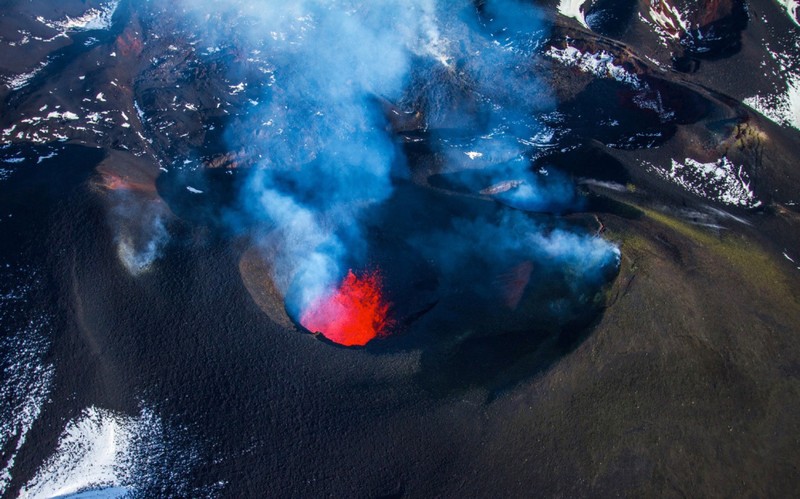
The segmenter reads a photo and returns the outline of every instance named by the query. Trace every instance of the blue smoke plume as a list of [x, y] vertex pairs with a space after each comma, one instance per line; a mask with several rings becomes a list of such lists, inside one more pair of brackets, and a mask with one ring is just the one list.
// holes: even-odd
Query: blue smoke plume
[[[535, 117], [552, 108], [553, 100], [531, 64], [547, 29], [533, 6], [516, 0], [489, 0], [478, 5], [468, 0], [387, 0], [376, 2], [349, 0], [235, 0], [224, 4], [189, 2], [184, 7], [210, 30], [209, 39], [235, 38], [244, 51], [266, 54], [274, 71], [257, 104], [240, 124], [250, 134], [257, 129], [258, 144], [250, 144], [260, 159], [241, 195], [247, 211], [263, 223], [265, 258], [270, 259], [276, 284], [285, 295], [290, 288], [300, 290], [288, 309], [295, 316], [338, 284], [351, 262], [361, 262], [367, 249], [362, 221], [371, 208], [391, 197], [394, 177], [407, 168], [402, 146], [386, 116], [385, 102], [406, 113], [421, 112], [432, 146], [444, 160], [443, 170], [456, 173], [456, 182], [476, 194], [524, 211], [559, 212], [575, 207], [578, 197], [569, 179], [552, 170], [534, 171], [532, 165], [546, 130]], [[450, 233], [438, 232], [419, 238], [428, 249], [448, 247], [447, 238], [466, 248], [472, 240], [487, 259], [516, 252], [555, 264], [577, 266], [590, 273], [618, 257], [617, 249], [604, 241], [564, 231], [546, 232], [522, 215], [493, 225], [485, 221], [458, 221]], [[450, 258], [440, 259], [443, 273], [461, 260], [457, 251]], [[234, 127], [227, 133], [234, 144], [242, 129]], [[236, 26], [235, 33], [225, 33], [226, 25]], [[459, 175], [474, 170], [480, 174]]]

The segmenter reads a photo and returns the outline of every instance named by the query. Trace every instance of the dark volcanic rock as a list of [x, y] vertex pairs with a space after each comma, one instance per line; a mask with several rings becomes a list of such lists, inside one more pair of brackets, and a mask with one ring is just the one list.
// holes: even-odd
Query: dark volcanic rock
[[[369, 91], [358, 121], [346, 113], [318, 122], [317, 87], [294, 88], [317, 76], [271, 44], [284, 38], [299, 43], [318, 20], [303, 17], [297, 34], [267, 30], [250, 10], [224, 7], [198, 15], [188, 2], [76, 1], [6, 2], [0, 17], [0, 320], [1, 405], [0, 454], [0, 495], [64, 495], [107, 486], [146, 496], [507, 496], [716, 495], [791, 496], [798, 488], [800, 425], [800, 207], [800, 28], [796, 13], [773, 0], [547, 1], [525, 15], [507, 15], [515, 2], [464, 1], [437, 19], [438, 39], [408, 56], [412, 68], [395, 96]], [[286, 247], [316, 246], [252, 207], [254, 199], [273, 208], [288, 199], [293, 222], [321, 225], [345, 239], [357, 234], [364, 245], [342, 250], [344, 266], [381, 271], [394, 333], [354, 350], [303, 329], [294, 301], [305, 289], [298, 275], [276, 271]], [[357, 174], [331, 187], [319, 145], [293, 131], [311, 129], [348, 171], [351, 135], [358, 128], [378, 133], [393, 160], [386, 178], [387, 195], [363, 210], [337, 211], [337, 188], [368, 189]], [[105, 475], [90, 484], [82, 452], [111, 434], [118, 453], [91, 469]], [[276, 191], [303, 195], [267, 197], [260, 178], [272, 173]], [[584, 244], [565, 262], [560, 247]], [[355, 75], [336, 97], [347, 102]], [[589, 266], [596, 251], [612, 258]], [[378, 5], [356, 7], [380, 14]], [[555, 193], [540, 201], [531, 193]]]

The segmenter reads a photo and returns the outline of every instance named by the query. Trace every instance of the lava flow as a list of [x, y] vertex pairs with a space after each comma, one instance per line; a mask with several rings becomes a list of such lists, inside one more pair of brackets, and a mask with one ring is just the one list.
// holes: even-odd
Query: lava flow
[[333, 342], [347, 346], [359, 346], [364, 345], [377, 336], [385, 336], [392, 322], [388, 317], [389, 304], [383, 296], [381, 275], [377, 272], [367, 273], [357, 277], [351, 270], [337, 290], [313, 304], [301, 316], [300, 323], [310, 331], [319, 332]]

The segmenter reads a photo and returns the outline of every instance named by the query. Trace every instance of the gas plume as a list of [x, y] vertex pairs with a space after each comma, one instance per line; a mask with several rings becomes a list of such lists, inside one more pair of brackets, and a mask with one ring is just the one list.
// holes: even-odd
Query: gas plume
[[[372, 209], [392, 196], [394, 180], [408, 176], [402, 143], [387, 120], [387, 102], [395, 113], [420, 113], [430, 147], [445, 160], [444, 169], [455, 172], [480, 169], [480, 173], [456, 178], [468, 190], [520, 210], [559, 213], [576, 207], [579, 199], [569, 179], [552, 169], [532, 169], [547, 129], [535, 118], [552, 108], [552, 98], [531, 64], [547, 30], [533, 5], [513, 0], [465, 1], [403, 0], [368, 2], [349, 0], [237, 0], [221, 5], [209, 2], [185, 2], [184, 9], [209, 30], [208, 43], [236, 40], [240, 52], [265, 54], [274, 70], [249, 115], [227, 131], [230, 144], [240, 144], [242, 135], [259, 137], [256, 144], [248, 144], [259, 160], [241, 194], [243, 209], [261, 232], [264, 257], [270, 259], [275, 283], [287, 298], [287, 309], [294, 318], [315, 317], [315, 323], [330, 323], [311, 309], [338, 301], [343, 289], [354, 284], [350, 268], [365, 269], [368, 252], [364, 224]], [[616, 248], [604, 241], [561, 229], [548, 232], [522, 213], [499, 220], [455, 220], [451, 231], [426, 233], [423, 226], [414, 238], [425, 252], [438, 252], [439, 272], [446, 276], [464, 259], [445, 248], [452, 244], [466, 248], [476, 240], [484, 259], [515, 253], [553, 265], [574, 265], [589, 273], [617, 258]]]

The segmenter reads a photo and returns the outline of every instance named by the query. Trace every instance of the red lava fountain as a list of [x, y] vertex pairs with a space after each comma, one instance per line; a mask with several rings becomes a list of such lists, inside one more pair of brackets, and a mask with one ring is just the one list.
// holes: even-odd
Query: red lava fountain
[[311, 332], [319, 332], [333, 342], [347, 346], [359, 346], [364, 345], [377, 336], [385, 335], [392, 322], [388, 317], [389, 304], [382, 295], [382, 278], [377, 271], [356, 276], [351, 270], [335, 292], [320, 299], [303, 312], [299, 322]]

